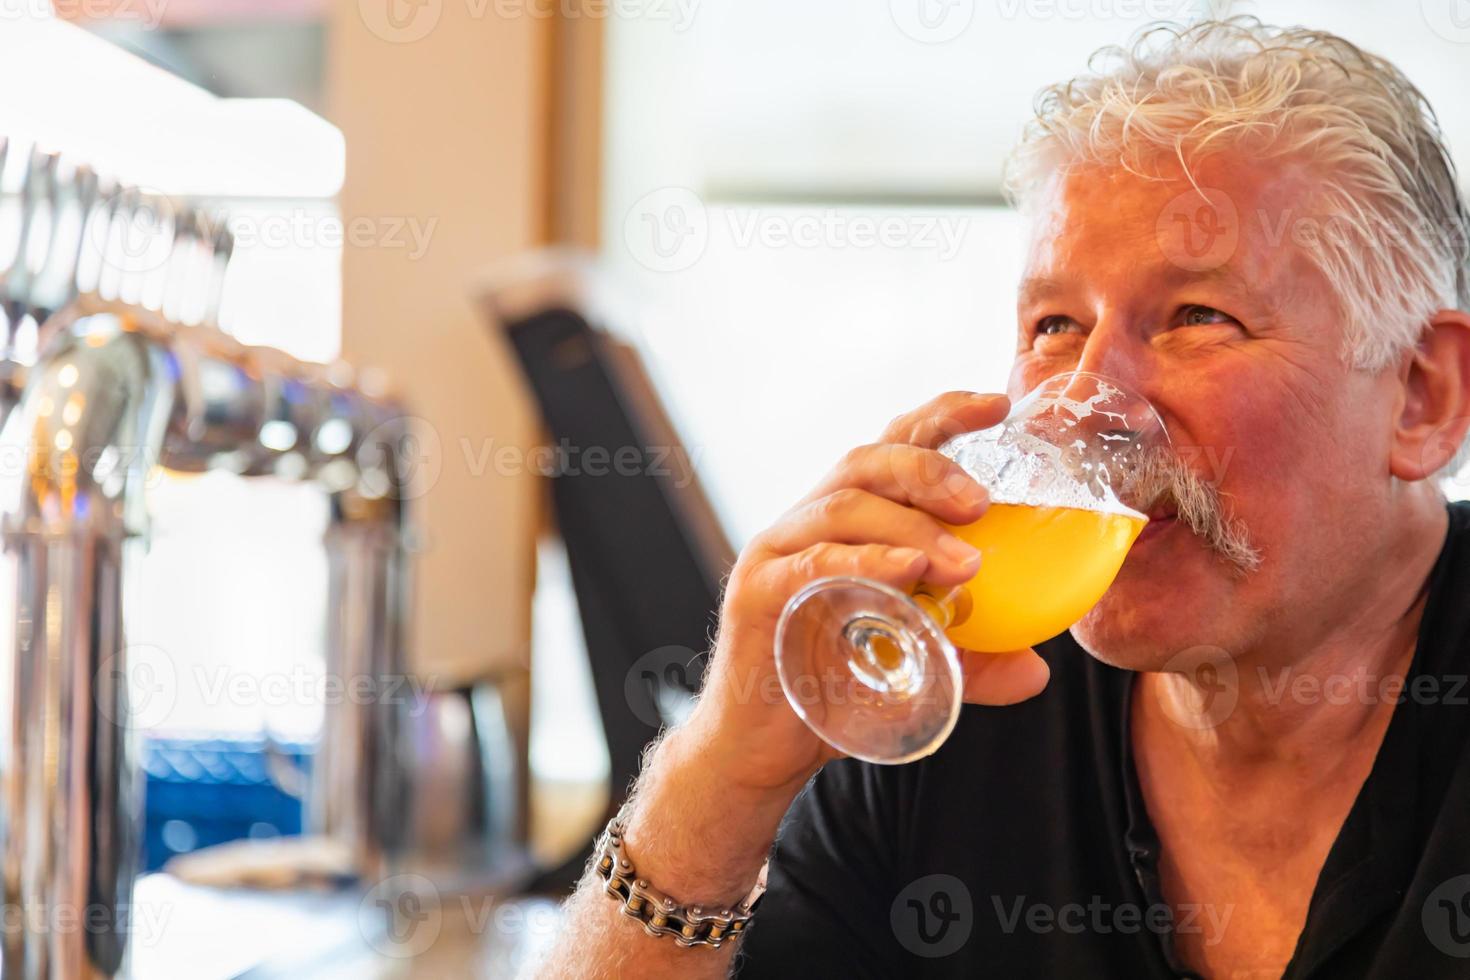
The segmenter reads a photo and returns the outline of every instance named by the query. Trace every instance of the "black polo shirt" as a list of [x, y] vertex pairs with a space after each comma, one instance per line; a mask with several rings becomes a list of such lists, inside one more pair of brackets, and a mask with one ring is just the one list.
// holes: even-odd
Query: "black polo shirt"
[[[1023, 705], [1001, 708], [966, 706], [952, 736], [935, 755], [911, 765], [887, 767], [844, 761], [827, 765], [800, 794], [782, 825], [771, 859], [768, 893], [737, 959], [738, 976], [900, 977], [925, 976], [1162, 978], [1192, 976], [1173, 956], [1173, 930], [1202, 929], [1205, 941], [1231, 927], [1228, 908], [1185, 908], [1175, 921], [1162, 895], [1157, 871], [1159, 847], [1134, 771], [1128, 727], [1132, 674], [1099, 664], [1065, 635], [1042, 646], [1053, 673], [1047, 692]], [[1429, 593], [1411, 670], [1397, 702], [1380, 751], [1323, 867], [1286, 977], [1385, 978], [1470, 977], [1470, 624], [1470, 504], [1453, 504], [1446, 541], [1426, 585]]]

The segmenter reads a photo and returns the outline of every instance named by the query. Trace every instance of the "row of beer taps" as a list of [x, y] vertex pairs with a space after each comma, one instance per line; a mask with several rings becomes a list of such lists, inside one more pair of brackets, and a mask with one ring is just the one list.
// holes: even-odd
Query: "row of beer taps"
[[[234, 244], [225, 218], [209, 209], [111, 180], [63, 155], [8, 141], [0, 143], [0, 426], [10, 466], [0, 465], [0, 531], [4, 544], [0, 599], [0, 900], [7, 909], [87, 911], [104, 929], [34, 930], [32, 916], [7, 916], [0, 926], [0, 973], [6, 980], [113, 977], [125, 968], [130, 904], [142, 832], [138, 733], [131, 724], [124, 601], [132, 562], [148, 538], [147, 476], [154, 467], [187, 473], [212, 469], [309, 481], [329, 498], [326, 671], [343, 678], [402, 674], [407, 668], [408, 524], [402, 460], [411, 420], [394, 400], [361, 387], [347, 367], [303, 362], [279, 350], [244, 345], [217, 327]], [[360, 876], [383, 875], [397, 843], [407, 799], [397, 706], [349, 700], [329, 707], [312, 771], [306, 824], [345, 845]]]
[[234, 239], [223, 214], [98, 174], [92, 167], [55, 152], [0, 136], [0, 312], [4, 315], [5, 360], [22, 363], [34, 359], [37, 330], [53, 314], [83, 294], [155, 310], [170, 322], [218, 325], [226, 274], [234, 249]]

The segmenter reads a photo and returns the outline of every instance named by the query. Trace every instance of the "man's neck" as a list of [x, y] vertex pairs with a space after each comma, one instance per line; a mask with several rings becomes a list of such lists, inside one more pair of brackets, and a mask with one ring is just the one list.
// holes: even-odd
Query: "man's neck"
[[1153, 699], [1136, 718], [1155, 733], [1181, 737], [1198, 766], [1228, 779], [1232, 771], [1247, 780], [1278, 763], [1330, 779], [1344, 740], [1381, 737], [1413, 656], [1426, 597], [1423, 588], [1447, 531], [1447, 514], [1440, 498], [1418, 493], [1406, 500], [1379, 557], [1358, 581], [1347, 582], [1341, 614], [1315, 636], [1299, 634], [1270, 639], [1236, 655], [1230, 665], [1229, 711], [1220, 711], [1220, 674], [1151, 673], [1140, 676], [1138, 692]]

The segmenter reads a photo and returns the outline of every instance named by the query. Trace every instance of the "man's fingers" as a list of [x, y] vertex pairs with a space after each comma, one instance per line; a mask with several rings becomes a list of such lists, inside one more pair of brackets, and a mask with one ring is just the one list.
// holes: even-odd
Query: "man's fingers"
[[929, 580], [938, 585], [958, 584], [969, 580], [978, 570], [981, 557], [979, 551], [960, 539], [924, 513], [868, 492], [849, 488], [844, 489], [798, 508], [759, 536], [760, 545], [775, 552], [793, 554], [823, 542], [852, 545], [871, 544], [922, 549], [928, 559]]
[[1007, 705], [1026, 700], [1040, 693], [1049, 681], [1050, 673], [1048, 665], [1033, 649], [996, 654], [965, 650], [960, 650], [964, 687], [963, 698], [966, 702], [987, 705]]
[[1004, 394], [981, 394], [970, 392], [949, 392], [934, 399], [914, 411], [899, 416], [888, 424], [879, 442], [904, 443], [929, 448], [937, 448], [953, 436], [995, 425], [1002, 421], [1009, 410], [1009, 400]]
[[906, 444], [875, 444], [857, 447], [849, 452], [801, 503], [806, 504], [846, 488], [862, 490], [907, 506], [916, 507], [947, 523], [963, 526], [980, 518], [988, 502], [988, 495], [983, 487], [959, 465], [934, 450]]
[[765, 561], [754, 573], [762, 589], [777, 595], [789, 597], [814, 580], [832, 576], [851, 576], [872, 579], [905, 592], [911, 591], [929, 566], [922, 550], [909, 547], [891, 547], [877, 544], [851, 545], [824, 542], [806, 548], [794, 554]]

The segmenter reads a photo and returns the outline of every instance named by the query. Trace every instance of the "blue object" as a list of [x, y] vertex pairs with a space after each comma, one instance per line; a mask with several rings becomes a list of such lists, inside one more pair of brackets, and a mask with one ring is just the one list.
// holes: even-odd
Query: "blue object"
[[[221, 737], [217, 738], [149, 738], [144, 741], [143, 761], [146, 783], [144, 857], [147, 870], [155, 870], [177, 854], [242, 838], [300, 834], [302, 823], [302, 801], [281, 790], [270, 777], [266, 738]], [[284, 756], [291, 764], [304, 771], [309, 767], [313, 747], [307, 743], [276, 743], [271, 751]]]

